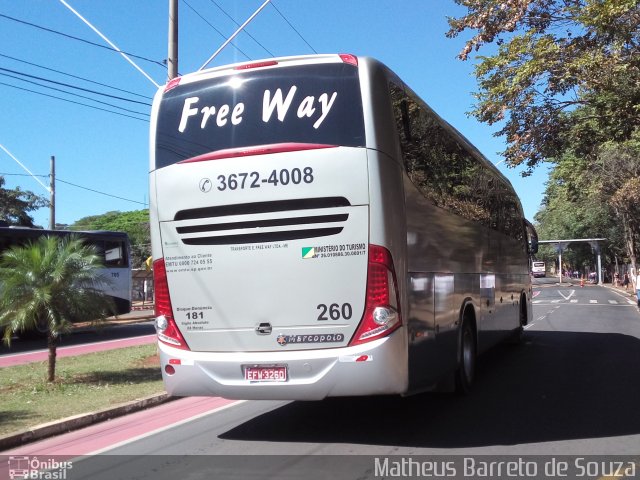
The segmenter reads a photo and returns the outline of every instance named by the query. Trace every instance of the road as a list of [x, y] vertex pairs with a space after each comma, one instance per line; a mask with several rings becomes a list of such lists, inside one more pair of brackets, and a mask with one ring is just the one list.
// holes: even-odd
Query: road
[[[426, 394], [409, 397], [335, 398], [319, 402], [289, 402], [267, 401], [233, 402], [216, 399], [183, 399], [143, 413], [134, 422], [137, 426], [127, 433], [127, 422], [114, 429], [121, 433], [120, 437], [88, 444], [86, 434], [77, 432], [8, 453], [27, 455], [41, 454], [75, 456], [98, 451], [109, 455], [91, 456], [75, 464], [72, 478], [301, 478], [377, 478], [373, 456], [468, 456], [543, 455], [555, 460], [554, 456], [629, 455], [636, 462], [640, 448], [640, 417], [637, 413], [640, 396], [640, 315], [631, 296], [599, 286], [559, 285], [550, 280], [537, 282], [534, 301], [534, 322], [527, 328], [524, 345], [501, 346], [480, 357], [476, 387], [469, 396], [460, 397], [443, 394]], [[601, 462], [594, 467], [595, 478], [605, 477]], [[318, 455], [337, 455], [334, 461]], [[104, 436], [93, 432], [91, 439]]]
[[[153, 343], [157, 341], [153, 320], [140, 320], [140, 323], [132, 323], [114, 324], [97, 329], [92, 327], [79, 329], [61, 337], [56, 356], [60, 358], [99, 351]], [[40, 361], [46, 361], [48, 357], [47, 338], [34, 338], [26, 339], [14, 338], [9, 347], [3, 341], [0, 347], [0, 368]]]
[[[155, 329], [153, 319], [145, 320], [141, 319], [133, 323], [128, 323], [124, 322], [121, 324], [114, 323], [103, 327], [87, 327], [78, 329], [69, 334], [61, 336], [59, 346], [64, 347], [108, 341], [155, 334]], [[0, 342], [0, 359], [7, 356], [46, 349], [47, 343], [46, 338], [30, 338], [22, 339], [14, 336], [9, 347], [4, 342]]]

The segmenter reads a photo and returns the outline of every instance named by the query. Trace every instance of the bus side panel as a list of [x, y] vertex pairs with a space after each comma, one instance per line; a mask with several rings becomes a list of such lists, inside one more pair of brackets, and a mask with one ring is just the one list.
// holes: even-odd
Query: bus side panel
[[431, 388], [443, 376], [457, 367], [457, 350], [460, 310], [467, 299], [472, 299], [477, 311], [476, 320], [479, 331], [491, 321], [492, 312], [478, 308], [481, 291], [480, 272], [485, 270], [492, 261], [486, 230], [434, 206], [423, 196], [406, 176], [404, 182], [407, 214], [408, 284], [409, 296], [407, 317], [409, 344], [410, 391], [417, 391]]
[[104, 293], [108, 295], [113, 299], [116, 309], [116, 314], [123, 314], [131, 312], [131, 268], [105, 268], [102, 273], [108, 281], [107, 285], [104, 289]]
[[530, 280], [528, 272], [528, 264], [526, 246], [523, 239], [519, 245], [517, 240], [496, 232], [492, 232], [492, 244], [496, 244], [499, 251], [502, 265], [500, 275], [497, 276], [497, 285], [495, 299], [496, 320], [489, 338], [485, 338], [488, 347], [501, 341], [519, 326], [520, 300], [522, 291], [527, 291]]
[[150, 202], [149, 209], [150, 230], [151, 248], [152, 258], [155, 260], [163, 258], [163, 254], [160, 235], [160, 225], [158, 217], [157, 208], [156, 171], [151, 171], [149, 178], [150, 186], [149, 184], [150, 194], [149, 198]]

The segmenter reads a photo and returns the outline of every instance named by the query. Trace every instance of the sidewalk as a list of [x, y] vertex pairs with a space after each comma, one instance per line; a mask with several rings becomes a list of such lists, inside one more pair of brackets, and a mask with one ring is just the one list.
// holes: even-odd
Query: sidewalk
[[628, 289], [627, 290], [622, 286], [614, 286], [613, 284], [609, 283], [604, 283], [603, 286], [621, 293], [622, 294], [628, 294], [630, 298], [637, 302], [637, 299], [636, 292], [632, 285], [629, 285]]
[[[83, 428], [87, 426], [129, 414], [141, 410], [159, 405], [168, 401], [177, 399], [177, 397], [170, 397], [166, 392], [156, 395], [128, 402], [101, 410], [77, 415], [32, 427], [26, 430], [0, 437], [0, 451], [8, 450], [26, 444], [71, 431]], [[108, 326], [136, 323], [151, 320], [154, 316], [153, 309], [142, 309], [140, 310], [133, 310], [129, 313], [109, 318], [101, 324], [103, 328]], [[75, 325], [74, 329], [80, 331], [96, 327], [90, 322], [84, 322]], [[155, 338], [148, 339], [146, 335], [142, 340], [146, 343], [155, 342]], [[78, 346], [71, 346], [70, 350]]]
[[[152, 320], [154, 317], [153, 305], [148, 305], [143, 308], [134, 306], [129, 313], [119, 315], [107, 318], [105, 322], [100, 323], [100, 325], [106, 327], [112, 325], [126, 324]], [[80, 330], [88, 328], [95, 328], [93, 322], [89, 321], [85, 322], [74, 323], [74, 330]]]

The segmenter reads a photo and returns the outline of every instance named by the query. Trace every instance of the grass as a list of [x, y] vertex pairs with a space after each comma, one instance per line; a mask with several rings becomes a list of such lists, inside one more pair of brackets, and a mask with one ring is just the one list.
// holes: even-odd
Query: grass
[[162, 382], [156, 345], [144, 345], [57, 359], [56, 368], [56, 382], [50, 383], [46, 382], [47, 368], [47, 361], [0, 368], [0, 436], [23, 430], [47, 422], [83, 413], [92, 412], [118, 404], [163, 392], [164, 388]]

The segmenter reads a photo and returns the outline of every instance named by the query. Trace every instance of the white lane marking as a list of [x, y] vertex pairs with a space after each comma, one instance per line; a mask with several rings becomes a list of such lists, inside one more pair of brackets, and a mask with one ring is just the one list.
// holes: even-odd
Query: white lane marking
[[597, 304], [598, 302], [598, 300], [590, 300], [589, 303], [592, 304]]
[[558, 293], [565, 299], [563, 300], [568, 300], [575, 294], [575, 290], [571, 290], [568, 296], [566, 296], [561, 292], [563, 291], [558, 290]]

